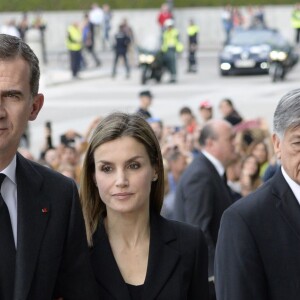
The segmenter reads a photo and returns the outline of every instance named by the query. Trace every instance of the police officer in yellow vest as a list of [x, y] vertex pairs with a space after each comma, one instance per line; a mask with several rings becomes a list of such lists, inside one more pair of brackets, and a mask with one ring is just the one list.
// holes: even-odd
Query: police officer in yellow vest
[[68, 25], [66, 44], [70, 54], [70, 61], [73, 78], [76, 78], [80, 69], [81, 64], [82, 60], [82, 56], [81, 52], [82, 48], [82, 32], [78, 22], [74, 22], [74, 23], [69, 26]]
[[188, 72], [196, 72], [197, 70], [196, 51], [197, 51], [198, 43], [198, 37], [199, 27], [195, 24], [193, 20], [191, 19], [187, 28], [187, 32], [189, 45], [188, 66]]
[[182, 52], [183, 50], [183, 46], [181, 42], [179, 40], [179, 34], [178, 30], [174, 27], [174, 21], [171, 19], [167, 19], [164, 24], [165, 28], [166, 28], [163, 34], [163, 38], [162, 45], [161, 49], [163, 53], [164, 62], [171, 74], [171, 78], [170, 81], [171, 83], [175, 83], [177, 79], [176, 76], [177, 76], [176, 63], [176, 53], [178, 52]]
[[300, 40], [300, 5], [298, 2], [295, 6], [293, 12], [292, 10], [291, 20], [291, 24], [294, 29], [295, 29], [295, 43], [298, 44], [299, 44]]

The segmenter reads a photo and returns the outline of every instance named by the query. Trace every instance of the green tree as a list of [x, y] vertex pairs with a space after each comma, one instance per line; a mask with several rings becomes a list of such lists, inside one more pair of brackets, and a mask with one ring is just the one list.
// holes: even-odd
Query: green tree
[[[13, 11], [29, 11], [42, 10], [46, 11], [75, 10], [88, 10], [92, 3], [99, 1], [91, 0], [37, 0], [4, 0], [0, 2], [0, 11], [4, 12]], [[281, 5], [294, 4], [294, 1], [288, 0], [253, 0], [250, 2], [247, 0], [198, 0], [174, 0], [174, 6], [179, 8], [184, 7], [214, 6], [223, 6], [228, 3], [235, 6], [258, 5], [276, 5], [283, 4]], [[127, 1], [121, 0], [111, 0], [107, 1], [113, 9], [130, 9], [159, 8], [163, 1], [159, 0], [131, 0]]]

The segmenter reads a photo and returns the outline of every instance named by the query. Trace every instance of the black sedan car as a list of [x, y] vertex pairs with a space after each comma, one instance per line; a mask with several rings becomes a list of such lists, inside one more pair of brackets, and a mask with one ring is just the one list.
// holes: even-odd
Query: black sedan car
[[277, 30], [265, 28], [255, 28], [251, 29], [237, 29], [232, 32], [229, 39], [223, 48], [219, 56], [219, 69], [221, 75], [238, 74], [252, 74], [250, 73], [258, 74], [263, 73], [267, 74], [269, 71], [270, 53], [275, 50], [278, 51], [279, 49], [285, 53], [291, 53], [293, 50], [291, 46], [282, 36]]

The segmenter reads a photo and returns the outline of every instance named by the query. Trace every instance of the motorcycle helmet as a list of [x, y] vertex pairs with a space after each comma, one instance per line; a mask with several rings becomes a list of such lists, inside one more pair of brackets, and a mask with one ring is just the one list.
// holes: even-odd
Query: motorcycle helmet
[[172, 19], [167, 19], [166, 21], [165, 19], [164, 26], [165, 27], [169, 27], [174, 26], [174, 20]]

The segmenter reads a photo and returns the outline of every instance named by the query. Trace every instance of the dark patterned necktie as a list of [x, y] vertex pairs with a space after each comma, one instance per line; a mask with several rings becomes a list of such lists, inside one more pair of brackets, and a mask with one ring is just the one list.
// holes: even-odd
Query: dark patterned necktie
[[227, 176], [225, 171], [222, 177], [222, 179], [227, 190], [230, 196], [232, 202], [233, 200], [234, 202], [233, 193], [230, 187], [227, 182]]
[[[6, 204], [0, 192], [0, 299], [3, 300], [9, 300], [13, 299], [13, 295], [15, 272], [15, 268], [16, 252], [13, 234], [9, 212]], [[1, 192], [1, 186], [6, 176], [7, 175], [0, 173], [0, 190]]]
[[227, 185], [227, 176], [225, 171], [222, 177], [225, 184]]

